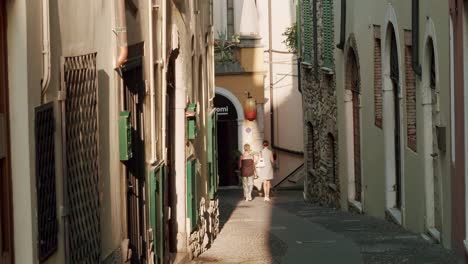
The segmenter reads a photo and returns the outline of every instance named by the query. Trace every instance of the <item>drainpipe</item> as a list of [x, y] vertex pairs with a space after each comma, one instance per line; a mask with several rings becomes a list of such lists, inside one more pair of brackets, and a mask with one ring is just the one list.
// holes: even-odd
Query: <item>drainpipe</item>
[[49, 0], [42, 0], [42, 19], [43, 49], [42, 53], [43, 57], [43, 74], [41, 82], [41, 102], [44, 102], [44, 97], [46, 93], [49, 86], [50, 80], [51, 57], [50, 50], [50, 31], [49, 4]]
[[412, 0], [412, 68], [416, 75], [421, 76], [421, 71], [422, 73], [421, 67], [419, 63], [419, 0]]
[[271, 144], [272, 148], [281, 151], [292, 154], [297, 155], [303, 156], [305, 154], [301, 151], [297, 151], [284, 148], [276, 146], [275, 141], [274, 118], [274, 110], [273, 83], [273, 73], [272, 50], [272, 8], [271, 4], [272, 0], [268, 0], [268, 13], [269, 47], [269, 76], [270, 98], [270, 126], [271, 140]]
[[115, 32], [117, 35], [117, 47], [118, 51], [116, 60], [115, 65], [115, 69], [120, 68], [127, 59], [128, 54], [127, 39], [126, 17], [125, 10], [125, 0], [115, 0], [115, 13], [116, 11], [115, 18]]
[[[160, 67], [160, 73], [162, 96], [162, 112], [164, 113], [164, 117], [167, 115], [166, 110], [166, 96], [167, 92], [166, 67], [166, 59], [167, 39], [167, 17], [166, 19], [167, 11], [167, 1], [161, 0], [161, 17], [160, 15], [161, 23], [161, 37], [160, 35], [161, 41], [160, 58], [158, 58], [158, 63]], [[162, 156], [164, 160], [167, 160], [166, 142], [165, 138], [166, 138], [167, 129], [165, 120], [162, 123], [162, 139], [161, 145], [162, 147]]]
[[343, 50], [344, 48], [345, 42], [346, 24], [346, 0], [341, 0], [341, 5], [340, 32], [340, 41], [337, 45], [336, 47], [339, 49]]
[[153, 11], [154, 5], [152, 0], [148, 0], [148, 36], [149, 70], [149, 80], [150, 102], [150, 147], [151, 151], [149, 164], [154, 164], [157, 158], [156, 151], [156, 140], [157, 142], [156, 133], [156, 129], [155, 125], [156, 121], [155, 99], [154, 64], [154, 45], [153, 41], [154, 37], [153, 30]]

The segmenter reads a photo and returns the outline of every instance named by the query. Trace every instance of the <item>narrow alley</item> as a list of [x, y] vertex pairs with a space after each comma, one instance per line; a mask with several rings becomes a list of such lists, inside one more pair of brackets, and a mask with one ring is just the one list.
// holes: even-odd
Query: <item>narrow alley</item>
[[411, 264], [450, 264], [461, 263], [454, 253], [437, 244], [425, 239], [420, 235], [409, 232], [390, 222], [366, 216], [318, 206], [303, 201], [302, 192], [294, 190], [277, 191], [271, 202], [264, 202], [263, 197], [256, 196], [252, 202], [241, 200], [241, 191], [236, 189], [225, 189], [220, 191], [220, 233], [214, 243], [207, 251], [191, 262], [191, 264], [230, 263], [256, 264], [283, 263], [312, 263], [317, 264], [336, 263], [357, 264], [361, 263], [376, 264], [406, 263]]
[[0, 264], [297, 264], [468, 264], [468, 0], [59, 0], [0, 0]]

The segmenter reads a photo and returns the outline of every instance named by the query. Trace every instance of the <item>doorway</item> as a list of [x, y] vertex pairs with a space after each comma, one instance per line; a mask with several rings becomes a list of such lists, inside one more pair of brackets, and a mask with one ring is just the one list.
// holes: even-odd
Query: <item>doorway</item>
[[360, 208], [362, 208], [361, 204], [362, 200], [362, 184], [361, 161], [361, 131], [360, 126], [361, 122], [360, 107], [360, 87], [359, 73], [356, 55], [353, 48], [350, 48], [347, 55], [346, 72], [346, 94], [349, 98], [345, 104], [346, 112], [350, 114], [346, 117], [350, 120], [347, 123], [351, 126], [348, 131], [347, 140], [349, 141], [348, 146], [353, 150], [348, 152], [350, 163], [353, 168], [349, 170], [351, 172], [349, 182], [351, 186], [348, 195], [350, 202]]
[[13, 263], [13, 226], [12, 215], [13, 211], [11, 193], [11, 166], [9, 152], [9, 143], [8, 106], [8, 85], [7, 78], [8, 74], [7, 67], [7, 38], [6, 34], [7, 30], [6, 23], [6, 14], [5, 1], [1, 1], [0, 6], [0, 192], [0, 249], [0, 263]]
[[442, 214], [441, 210], [442, 206], [441, 185], [440, 157], [441, 153], [439, 144], [438, 143], [438, 130], [437, 123], [439, 112], [437, 108], [438, 102], [438, 91], [436, 85], [436, 75], [434, 47], [432, 39], [429, 39], [427, 46], [427, 61], [425, 69], [427, 74], [425, 76], [428, 85], [422, 89], [426, 89], [424, 101], [424, 111], [426, 114], [427, 119], [425, 120], [426, 124], [425, 132], [427, 136], [426, 148], [428, 148], [427, 154], [429, 161], [429, 170], [427, 174], [428, 179], [427, 180], [430, 186], [430, 190], [429, 197], [433, 196], [433, 200], [427, 201], [427, 204], [430, 208], [430, 214], [428, 218], [428, 228], [431, 235], [438, 240], [440, 240], [440, 232], [442, 229]]
[[125, 162], [125, 174], [127, 185], [127, 227], [128, 237], [130, 241], [129, 247], [131, 248], [132, 252], [130, 263], [145, 263], [146, 259], [146, 230], [147, 230], [145, 218], [146, 204], [145, 192], [146, 188], [145, 171], [145, 145], [143, 133], [143, 99], [145, 96], [145, 85], [143, 76], [142, 57], [135, 59], [135, 64], [124, 64], [122, 72], [124, 82], [123, 101], [123, 110], [130, 112], [131, 134], [132, 158]]
[[238, 114], [234, 105], [228, 98], [220, 94], [216, 94], [214, 100], [214, 106], [216, 109], [218, 115], [217, 128], [218, 159], [219, 186], [231, 186], [239, 184], [238, 172], [238, 159], [240, 155], [238, 141]]
[[395, 162], [394, 166], [395, 170], [395, 181], [394, 190], [396, 194], [395, 206], [394, 207], [401, 210], [402, 201], [401, 197], [402, 195], [402, 191], [401, 184], [402, 186], [401, 175], [401, 137], [400, 96], [400, 84], [399, 61], [397, 43], [395, 33], [393, 27], [391, 28], [390, 59], [390, 77], [392, 86], [393, 96], [392, 105], [392, 109], [394, 113], [394, 120], [393, 118], [394, 126], [393, 134], [394, 142], [394, 158]]
[[401, 209], [403, 206], [403, 194], [402, 165], [403, 161], [402, 154], [402, 138], [401, 101], [401, 81], [400, 77], [398, 36], [394, 28], [394, 20], [388, 24], [386, 32], [383, 61], [383, 124], [385, 148], [385, 173], [386, 185], [385, 189], [386, 193], [386, 209], [387, 217], [392, 221], [399, 224], [403, 224], [403, 217]]
[[[167, 158], [166, 162], [167, 168], [167, 173], [168, 205], [171, 208], [177, 208], [177, 202], [176, 177], [175, 168], [176, 164], [175, 157], [175, 142], [176, 138], [175, 133], [175, 121], [176, 117], [175, 112], [175, 89], [176, 85], [175, 78], [175, 58], [179, 54], [176, 52], [171, 55], [168, 66], [167, 75], [166, 104], [166, 126], [167, 130], [166, 134]], [[168, 245], [170, 253], [175, 253], [177, 250], [177, 210], [173, 210], [173, 214], [174, 214], [168, 222], [168, 232], [169, 238]]]

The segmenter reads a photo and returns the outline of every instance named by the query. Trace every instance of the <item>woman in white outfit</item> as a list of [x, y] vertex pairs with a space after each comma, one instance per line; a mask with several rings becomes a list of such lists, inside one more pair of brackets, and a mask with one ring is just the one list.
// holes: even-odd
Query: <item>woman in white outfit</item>
[[263, 181], [265, 195], [264, 200], [266, 201], [270, 201], [270, 196], [271, 180], [274, 178], [273, 173], [273, 169], [274, 159], [272, 151], [268, 148], [269, 144], [268, 140], [264, 140], [263, 143], [263, 148], [260, 152], [259, 155], [259, 159], [263, 159], [264, 163], [264, 166], [258, 167], [257, 166], [257, 171], [258, 175]]

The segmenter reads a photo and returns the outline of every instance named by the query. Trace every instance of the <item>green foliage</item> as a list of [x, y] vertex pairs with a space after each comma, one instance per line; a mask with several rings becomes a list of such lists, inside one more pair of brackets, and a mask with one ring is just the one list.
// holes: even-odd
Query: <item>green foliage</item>
[[233, 56], [233, 50], [236, 45], [236, 44], [231, 41], [227, 41], [227, 36], [225, 32], [218, 32], [218, 34], [219, 38], [215, 40], [215, 51], [214, 49], [215, 55], [215, 59], [216, 61], [221, 63], [230, 62], [234, 62], [235, 60]]
[[286, 28], [285, 32], [282, 35], [286, 37], [286, 38], [282, 43], [286, 44], [287, 47], [290, 52], [297, 53], [298, 48], [297, 37], [297, 25], [296, 23], [292, 23], [294, 24], [290, 27]]

